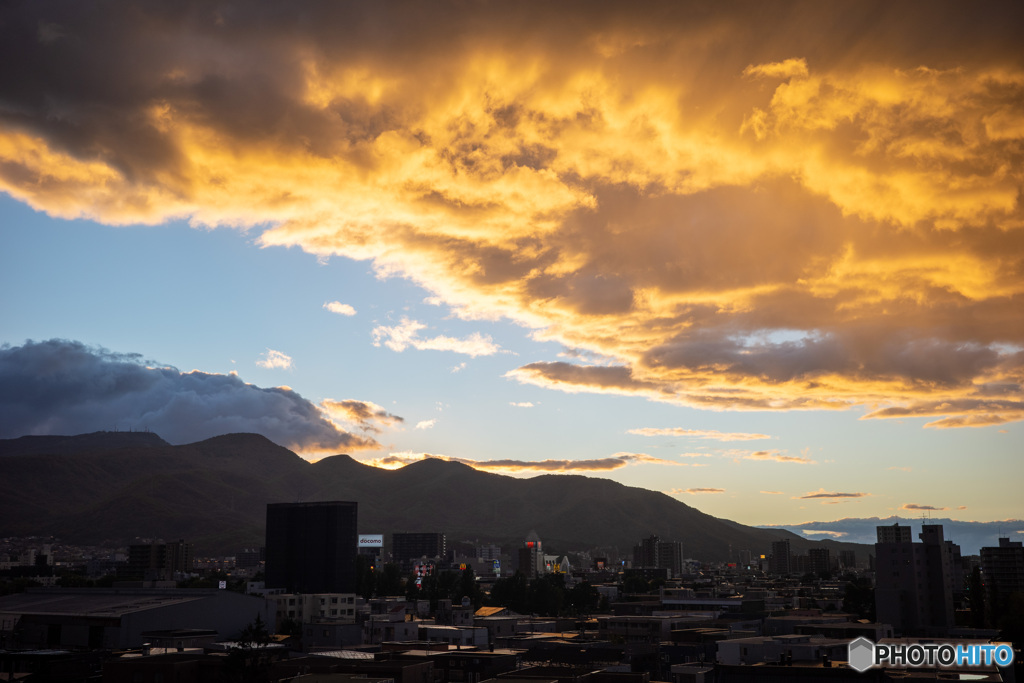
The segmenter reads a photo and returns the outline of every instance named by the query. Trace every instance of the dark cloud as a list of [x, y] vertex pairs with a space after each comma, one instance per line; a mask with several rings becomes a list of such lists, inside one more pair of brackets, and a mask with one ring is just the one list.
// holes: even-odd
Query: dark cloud
[[149, 429], [173, 444], [189, 443], [225, 433], [246, 432], [260, 433], [276, 443], [301, 452], [341, 451], [379, 447], [376, 441], [344, 432], [324, 417], [320, 409], [289, 388], [263, 388], [248, 384], [236, 375], [213, 374], [195, 371], [184, 373], [175, 368], [158, 365], [134, 353], [118, 353], [72, 341], [55, 339], [0, 348], [0, 438], [12, 438], [24, 435], [71, 434], [111, 429]]
[[906, 503], [899, 508], [900, 510], [917, 511], [944, 511], [949, 509], [946, 507], [939, 507], [928, 505], [923, 505], [912, 503]]
[[[200, 225], [264, 225], [260, 243], [372, 261], [377, 272], [405, 276], [467, 315], [505, 316], [608, 365], [532, 364], [510, 373], [519, 380], [567, 391], [617, 392], [713, 409], [815, 409], [872, 406], [872, 418], [925, 413], [933, 400], [950, 407], [932, 427], [986, 426], [1021, 419], [1024, 331], [1024, 212], [1020, 144], [1024, 132], [1024, 52], [1019, 47], [1024, 5], [1013, 1], [905, 3], [857, 0], [646, 4], [643, 13], [617, 3], [528, 3], [178, 2], [163, 5], [114, 0], [98, 4], [11, 0], [0, 11], [0, 189], [56, 216], [91, 216], [108, 223], [157, 222], [184, 215]], [[487, 339], [413, 338], [410, 345], [483, 354], [497, 350]]]
[[829, 492], [822, 490], [816, 492], [811, 492], [797, 498], [802, 499], [831, 499], [854, 498], [859, 498], [868, 496], [871, 494], [860, 492], [853, 493], [849, 492]]

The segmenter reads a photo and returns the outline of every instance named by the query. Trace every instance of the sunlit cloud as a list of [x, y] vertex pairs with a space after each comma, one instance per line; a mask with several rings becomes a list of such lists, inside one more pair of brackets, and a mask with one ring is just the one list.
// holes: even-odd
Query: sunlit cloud
[[356, 315], [356, 309], [348, 304], [344, 304], [338, 301], [324, 302], [323, 308], [333, 313], [345, 316], [352, 316]]
[[724, 441], [742, 441], [768, 439], [773, 438], [769, 435], [749, 433], [725, 433], [714, 430], [700, 430], [680, 428], [638, 428], [630, 430], [626, 433], [647, 436], [680, 436], [691, 438]]
[[427, 420], [420, 421], [415, 425], [415, 429], [420, 430], [424, 430], [433, 428], [437, 424], [437, 419], [429, 419]]
[[396, 426], [404, 422], [404, 418], [390, 413], [382, 407], [372, 402], [353, 399], [338, 400], [326, 399], [320, 403], [321, 409], [334, 420], [351, 424], [364, 431], [378, 433], [382, 427]]
[[269, 349], [263, 354], [261, 354], [261, 359], [255, 362], [259, 366], [268, 369], [288, 369], [292, 367], [293, 363], [292, 358], [282, 352], [273, 349]]
[[442, 335], [430, 338], [421, 338], [418, 334], [428, 326], [424, 324], [404, 317], [397, 326], [377, 326], [372, 330], [373, 343], [377, 346], [383, 344], [394, 351], [401, 352], [410, 346], [419, 350], [433, 350], [448, 351], [469, 355], [473, 357], [491, 355], [498, 352], [500, 348], [489, 336], [474, 333], [463, 339], [459, 339]]
[[848, 532], [844, 532], [828, 530], [821, 530], [801, 529], [801, 533], [810, 536], [814, 536], [823, 535], [838, 538], [848, 535]]
[[950, 509], [945, 507], [939, 507], [928, 505], [923, 505], [912, 503], [906, 503], [900, 506], [899, 510], [908, 511], [944, 511]]
[[776, 495], [783, 495], [785, 494], [781, 491], [773, 491], [761, 490], [760, 492], [761, 494]]
[[803, 464], [816, 464], [816, 461], [805, 457], [788, 455], [776, 450], [763, 450], [754, 452], [741, 456], [744, 460], [771, 461], [784, 463]]
[[535, 405], [531, 402], [510, 402], [510, 406], [525, 408], [531, 408]]
[[[984, 428], [1024, 419], [1024, 330], [1019, 313], [1024, 292], [1021, 141], [1024, 137], [1024, 64], [1018, 48], [1021, 9], [1011, 2], [990, 13], [961, 2], [929, 5], [794, 3], [757, 16], [725, 6], [695, 12], [687, 3], [655, 3], [639, 13], [624, 5], [540, 4], [515, 14], [504, 4], [365, 5], [356, 14], [333, 2], [232, 14], [215, 7], [157, 10], [115, 0], [84, 16], [70, 4], [29, 3], [8, 18], [0, 50], [0, 190], [54, 216], [123, 225], [185, 218], [197, 226], [257, 228], [259, 244], [367, 261], [378, 275], [405, 277], [465, 319], [508, 319], [574, 352], [571, 362], [540, 358], [512, 370], [509, 379], [558, 391], [618, 394], [709, 410], [867, 410], [865, 418], [932, 417], [929, 428]], [[476, 357], [500, 350], [488, 336], [423, 336], [423, 323], [405, 320], [374, 329], [374, 342], [392, 349], [447, 350]]]
[[887, 468], [886, 467], [887, 471], [894, 471], [911, 472], [913, 468], [904, 466], [892, 466]]
[[619, 469], [631, 465], [653, 464], [658, 465], [683, 465], [683, 464], [640, 453], [618, 453], [608, 458], [572, 460], [547, 459], [534, 461], [509, 459], [478, 460], [435, 454], [404, 452], [397, 452], [381, 458], [363, 460], [366, 464], [391, 469], [414, 463], [428, 458], [432, 458], [464, 464], [479, 470], [510, 473], [527, 472], [545, 472], [549, 473], [570, 472], [605, 472]]
[[669, 495], [678, 495], [687, 494], [691, 495], [714, 494], [724, 493], [726, 489], [714, 488], [690, 488], [684, 489], [676, 488], [664, 492]]

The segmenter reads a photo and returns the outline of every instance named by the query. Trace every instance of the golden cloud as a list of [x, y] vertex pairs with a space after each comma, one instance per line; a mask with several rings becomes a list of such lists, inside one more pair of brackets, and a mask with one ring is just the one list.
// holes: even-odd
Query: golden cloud
[[853, 499], [866, 497], [872, 494], [861, 492], [830, 492], [820, 488], [819, 491], [806, 493], [802, 496], [795, 496], [794, 499]]
[[377, 433], [381, 431], [380, 425], [387, 426], [394, 426], [404, 422], [404, 418], [387, 412], [384, 408], [372, 402], [353, 399], [338, 400], [326, 399], [320, 403], [321, 410], [333, 420], [355, 425], [364, 431]]
[[[0, 190], [54, 216], [94, 218], [109, 224], [156, 223], [182, 216], [202, 226], [260, 227], [262, 246], [296, 246], [313, 254], [371, 261], [378, 274], [408, 277], [465, 318], [508, 318], [603, 364], [533, 361], [508, 374], [518, 381], [559, 390], [616, 393], [705, 409], [768, 410], [868, 408], [868, 417], [937, 416], [931, 427], [987, 426], [1024, 419], [1024, 266], [1024, 164], [1024, 57], [1018, 47], [1022, 8], [1008, 3], [982, 14], [961, 3], [941, 2], [921, 8], [879, 3], [794, 3], [751, 20], [745, 11], [700, 11], [664, 2], [642, 13], [585, 5], [359, 5], [310, 2], [301, 12], [255, 4], [231, 13], [213, 6], [160, 12], [113, 1], [85, 18], [67, 6], [28, 4], [11, 14], [0, 51]], [[485, 355], [498, 350], [490, 338], [421, 337], [415, 320], [376, 329], [377, 343]]]
[[750, 460], [771, 461], [786, 463], [803, 464], [816, 464], [816, 461], [805, 457], [786, 455], [782, 452], [775, 450], [764, 450], [757, 451], [741, 456], [742, 459]]
[[769, 439], [773, 437], [764, 434], [744, 433], [725, 433], [714, 430], [700, 430], [680, 428], [638, 428], [627, 430], [629, 434], [648, 436], [683, 436], [691, 438], [725, 441], [739, 441]]
[[617, 453], [611, 457], [595, 459], [571, 460], [550, 459], [535, 461], [508, 459], [486, 460], [477, 460], [437, 454], [399, 452], [380, 458], [364, 460], [365, 464], [389, 469], [393, 469], [429, 458], [433, 458], [467, 465], [479, 470], [511, 473], [524, 472], [601, 472], [619, 469], [629, 465], [644, 464], [687, 466], [687, 464], [658, 458], [642, 453]]

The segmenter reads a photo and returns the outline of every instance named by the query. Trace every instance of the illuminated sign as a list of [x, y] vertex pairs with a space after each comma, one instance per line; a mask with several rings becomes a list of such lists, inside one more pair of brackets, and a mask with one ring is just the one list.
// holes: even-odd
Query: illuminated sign
[[383, 535], [372, 535], [360, 534], [358, 537], [358, 547], [363, 548], [383, 548]]

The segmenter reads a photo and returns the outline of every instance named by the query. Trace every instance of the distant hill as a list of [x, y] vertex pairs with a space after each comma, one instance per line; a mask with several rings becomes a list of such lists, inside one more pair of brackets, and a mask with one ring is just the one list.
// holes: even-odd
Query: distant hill
[[963, 555], [978, 555], [981, 547], [996, 547], [1000, 538], [1008, 538], [1015, 541], [1024, 541], [1024, 519], [989, 522], [964, 521], [945, 518], [912, 518], [893, 516], [886, 518], [848, 518], [827, 522], [809, 522], [797, 525], [779, 525], [765, 528], [789, 530], [811, 538], [823, 536], [837, 537], [849, 542], [873, 544], [876, 539], [876, 527], [897, 524], [911, 527], [914, 541], [921, 531], [922, 524], [937, 524], [943, 526], [944, 538], [959, 545]]
[[256, 434], [234, 434], [174, 447], [150, 433], [128, 433], [140, 443], [127, 445], [119, 431], [70, 437], [26, 437], [0, 443], [0, 536], [52, 535], [71, 543], [127, 542], [136, 537], [189, 539], [200, 553], [225, 554], [263, 543], [266, 503], [326, 500], [357, 500], [360, 532], [389, 534], [399, 531], [442, 531], [453, 541], [495, 542], [512, 548], [534, 529], [551, 551], [563, 552], [605, 547], [628, 555], [632, 546], [651, 534], [683, 543], [685, 556], [703, 560], [731, 560], [744, 550], [767, 555], [772, 541], [788, 537], [796, 554], [813, 545], [856, 550], [864, 563], [868, 546], [805, 539], [787, 530], [754, 528], [707, 515], [662, 493], [622, 485], [611, 480], [572, 475], [545, 475], [524, 479], [478, 471], [466, 465], [431, 458], [396, 470], [373, 468], [341, 454], [312, 463]]
[[0, 456], [12, 455], [51, 454], [67, 454], [92, 451], [112, 450], [122, 448], [137, 448], [167, 446], [171, 445], [152, 432], [119, 432], [102, 431], [93, 433], [74, 436], [24, 436], [14, 439], [0, 440]]

